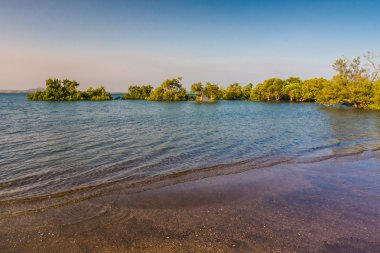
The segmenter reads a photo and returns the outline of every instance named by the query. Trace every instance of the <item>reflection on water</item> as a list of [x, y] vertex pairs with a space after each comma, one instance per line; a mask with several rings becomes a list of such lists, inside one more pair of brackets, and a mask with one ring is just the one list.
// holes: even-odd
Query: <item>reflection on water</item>
[[74, 102], [28, 102], [23, 95], [0, 95], [0, 201], [5, 203], [15, 199], [27, 199], [83, 189], [111, 183], [117, 181], [142, 181], [155, 177], [223, 164], [244, 161], [253, 161], [267, 157], [291, 157], [303, 154], [313, 157], [376, 149], [380, 148], [380, 113], [376, 112], [327, 108], [313, 104], [267, 103], [257, 103], [241, 101], [223, 101], [213, 104], [197, 104], [192, 102], [162, 103], [142, 101]]
[[373, 111], [353, 110], [345, 108], [322, 108], [328, 117], [329, 123], [332, 133], [331, 137], [336, 139], [339, 144], [337, 148], [331, 150], [334, 152], [346, 152], [350, 151], [354, 152], [358, 150], [377, 149], [380, 147], [379, 139], [380, 133], [380, 113], [377, 111]]

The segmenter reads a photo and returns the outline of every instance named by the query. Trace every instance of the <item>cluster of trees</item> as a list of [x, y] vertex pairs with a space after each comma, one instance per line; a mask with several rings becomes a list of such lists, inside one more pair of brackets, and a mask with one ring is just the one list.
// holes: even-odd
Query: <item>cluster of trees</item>
[[380, 65], [376, 63], [376, 56], [370, 53], [363, 55], [367, 62], [363, 65], [360, 57], [355, 58], [352, 60], [344, 59], [346, 58], [339, 59], [332, 65], [337, 74], [332, 79], [329, 86], [322, 87], [316, 100], [319, 103], [332, 104], [345, 103], [353, 105], [356, 108], [380, 109]]
[[194, 99], [198, 102], [212, 102], [218, 100], [240, 100], [265, 101], [315, 102], [328, 105], [341, 104], [351, 105], [356, 108], [380, 109], [380, 66], [375, 63], [373, 55], [368, 54], [364, 56], [367, 61], [365, 65], [361, 64], [360, 56], [352, 60], [343, 58], [336, 61], [332, 66], [338, 73], [330, 80], [323, 78], [313, 78], [306, 80], [302, 80], [297, 77], [291, 77], [285, 80], [278, 78], [271, 78], [254, 86], [251, 82], [245, 86], [235, 83], [231, 84], [225, 88], [209, 82], [203, 83], [199, 82], [191, 85], [191, 92], [194, 94], [187, 94], [181, 83], [181, 78], [170, 79], [165, 81], [157, 88], [153, 90], [152, 86], [131, 86], [128, 93], [123, 97], [126, 99], [143, 99], [157, 101], [175, 101], [190, 100]]
[[204, 84], [200, 82], [191, 85], [191, 92], [194, 94], [188, 94], [185, 88], [182, 87], [182, 78], [175, 78], [166, 80], [158, 87], [154, 89], [151, 85], [135, 86], [130, 86], [127, 93], [122, 96], [123, 99], [141, 99], [155, 101], [183, 101], [195, 99], [198, 102], [213, 102], [220, 99], [229, 100], [249, 100], [253, 85], [251, 83], [245, 86], [241, 86], [237, 83], [234, 83], [225, 88], [220, 87], [216, 84], [208, 82]]
[[291, 77], [285, 80], [277, 78], [273, 78], [265, 80], [264, 82], [257, 85], [251, 90], [250, 100], [257, 101], [278, 101], [282, 100], [303, 102], [315, 102], [322, 88], [330, 86], [330, 82], [323, 78], [314, 78], [303, 81], [297, 77]]
[[128, 87], [128, 92], [122, 96], [122, 99], [142, 99], [154, 101], [183, 101], [188, 100], [188, 96], [186, 92], [186, 89], [182, 87], [182, 77], [177, 78], [169, 79], [165, 81], [158, 87], [154, 89], [151, 85], [144, 85], [140, 86], [136, 85]]
[[[219, 100], [241, 100], [264, 101], [278, 101], [283, 100], [305, 102], [315, 102], [323, 87], [330, 87], [330, 81], [323, 78], [315, 78], [303, 81], [297, 77], [291, 77], [285, 80], [274, 78], [268, 79], [254, 87], [252, 83], [242, 86], [238, 83], [233, 83], [226, 87], [221, 87], [216, 84], [208, 82], [204, 84], [200, 82], [192, 84], [190, 91], [193, 94], [187, 94], [181, 83], [179, 78], [167, 80], [159, 87], [153, 90], [152, 86], [130, 86], [127, 94], [123, 95], [123, 99], [143, 99], [155, 101], [173, 101], [194, 100], [200, 102], [213, 102]], [[323, 102], [321, 98], [319, 102]]]
[[188, 99], [188, 96], [185, 89], [182, 86], [181, 82], [182, 78], [178, 77], [180, 78], [175, 78], [166, 80], [158, 87], [154, 89], [151, 85], [134, 86], [130, 86], [127, 93], [122, 96], [122, 99], [138, 99], [156, 101], [184, 101]]
[[137, 86], [129, 86], [128, 91], [128, 93], [124, 94], [122, 97], [122, 99], [136, 99], [143, 100], [148, 99], [153, 89], [154, 88], [150, 85], [145, 85], [139, 86], [135, 85]]
[[240, 86], [240, 84], [238, 83], [234, 83], [232, 84], [231, 84], [224, 89], [225, 88], [221, 88], [222, 94], [223, 94], [222, 99], [227, 100], [249, 100], [253, 85], [254, 84], [250, 83], [245, 86]]
[[36, 91], [32, 93], [27, 96], [29, 100], [55, 101], [69, 101], [90, 100], [94, 101], [107, 100], [111, 100], [112, 98], [111, 94], [105, 90], [106, 89], [102, 86], [96, 89], [90, 88], [85, 91], [80, 91], [76, 89], [79, 85], [78, 82], [65, 79], [66, 80], [52, 79], [48, 79], [46, 82], [46, 89], [43, 91]]
[[178, 77], [180, 78], [177, 78], [169, 79], [163, 82], [160, 86], [156, 88], [152, 91], [147, 99], [147, 100], [156, 101], [183, 101], [187, 100], [188, 97], [185, 88], [182, 87], [182, 83], [181, 82], [182, 78]]
[[333, 67], [337, 74], [330, 80], [322, 78], [314, 78], [303, 81], [300, 78], [292, 77], [285, 80], [274, 78], [269, 79], [257, 85], [252, 89], [250, 98], [251, 100], [270, 101], [272, 100], [277, 101], [284, 100], [306, 102], [315, 102], [328, 105], [341, 104], [351, 105], [356, 108], [373, 109], [380, 109], [380, 65], [375, 63], [375, 55], [368, 53], [364, 56], [367, 62], [363, 65], [360, 56], [351, 60], [344, 58], [336, 60]]
[[253, 85], [252, 83], [247, 84], [246, 86], [242, 86], [238, 83], [231, 84], [225, 88], [224, 87], [220, 87], [216, 84], [213, 84], [207, 81], [205, 85], [201, 83], [196, 83], [192, 84], [191, 88], [191, 92], [195, 93], [196, 101], [201, 102], [207, 97], [207, 101], [215, 101], [219, 99], [226, 100], [249, 100]]
[[[367, 60], [363, 66], [360, 57], [350, 60], [343, 58], [336, 60], [333, 67], [337, 74], [330, 80], [322, 78], [314, 78], [306, 80], [302, 80], [297, 77], [291, 77], [285, 80], [278, 78], [271, 78], [254, 86], [251, 82], [244, 87], [237, 83], [233, 83], [224, 88], [212, 83], [208, 82], [204, 84], [200, 82], [192, 84], [191, 89], [192, 94], [187, 94], [186, 90], [182, 86], [182, 78], [175, 78], [166, 80], [158, 87], [154, 89], [151, 85], [135, 86], [130, 86], [127, 93], [121, 97], [124, 99], [139, 99], [155, 101], [176, 101], [195, 100], [198, 102], [213, 102], [220, 99], [227, 100], [275, 101], [308, 102], [315, 102], [328, 105], [339, 104], [347, 104], [357, 108], [380, 109], [380, 65], [376, 63], [376, 57], [372, 54], [368, 53], [363, 56]], [[37, 91], [27, 96], [30, 100], [108, 100], [112, 99], [111, 94], [105, 91], [104, 87], [94, 89], [90, 88], [86, 91], [78, 91], [76, 87], [80, 86], [77, 82], [68, 80], [48, 79], [46, 82], [46, 89], [43, 91]]]
[[218, 85], [208, 82], [204, 85], [200, 82], [191, 85], [191, 92], [193, 92], [196, 97], [195, 99], [198, 103], [199, 102], [205, 101], [205, 98], [207, 98], [207, 101], [213, 102], [221, 98], [222, 94], [222, 93]]

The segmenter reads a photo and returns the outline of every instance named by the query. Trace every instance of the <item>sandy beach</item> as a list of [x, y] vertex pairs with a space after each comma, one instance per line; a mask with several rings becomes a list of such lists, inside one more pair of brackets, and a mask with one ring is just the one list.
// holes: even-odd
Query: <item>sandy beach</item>
[[114, 192], [72, 204], [35, 213], [0, 219], [0, 252], [214, 252], [380, 252], [380, 188], [378, 183], [380, 179], [380, 156], [378, 151], [350, 156], [333, 158], [316, 162], [295, 161], [278, 164], [268, 168], [255, 169], [233, 174], [207, 177], [200, 179], [181, 182], [174, 179], [156, 183], [132, 192], [119, 186]]

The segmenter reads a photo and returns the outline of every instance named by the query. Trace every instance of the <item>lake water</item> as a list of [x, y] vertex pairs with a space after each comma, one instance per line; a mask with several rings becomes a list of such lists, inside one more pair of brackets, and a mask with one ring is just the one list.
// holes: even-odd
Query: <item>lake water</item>
[[266, 103], [242, 101], [222, 101], [212, 104], [198, 104], [194, 102], [165, 103], [144, 101], [66, 102], [32, 102], [26, 100], [25, 94], [0, 94], [0, 202], [8, 202], [12, 200], [25, 200], [47, 195], [68, 192], [88, 187], [97, 187], [114, 182], [143, 181], [158, 175], [168, 175], [179, 172], [193, 171], [215, 165], [237, 163], [243, 161], [253, 161], [267, 157], [320, 157], [349, 154], [369, 150], [376, 150], [380, 148], [380, 112], [356, 110], [344, 108], [329, 108], [314, 104], [282, 103]]

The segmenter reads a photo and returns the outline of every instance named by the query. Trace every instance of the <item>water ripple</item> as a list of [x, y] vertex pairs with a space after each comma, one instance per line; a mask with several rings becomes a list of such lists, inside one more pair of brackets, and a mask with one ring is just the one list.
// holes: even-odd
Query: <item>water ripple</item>
[[313, 104], [260, 103], [237, 101], [223, 101], [213, 104], [198, 104], [190, 102], [178, 103], [159, 103], [144, 101], [72, 102], [31, 102], [26, 100], [24, 95], [0, 95], [0, 189], [0, 201], [24, 198], [34, 198], [82, 189], [90, 186], [94, 187], [124, 180], [144, 180], [159, 175], [166, 175], [185, 172], [199, 168], [275, 156], [285, 156], [308, 155], [314, 157], [337, 155], [380, 148], [380, 113], [375, 112], [326, 108]]

